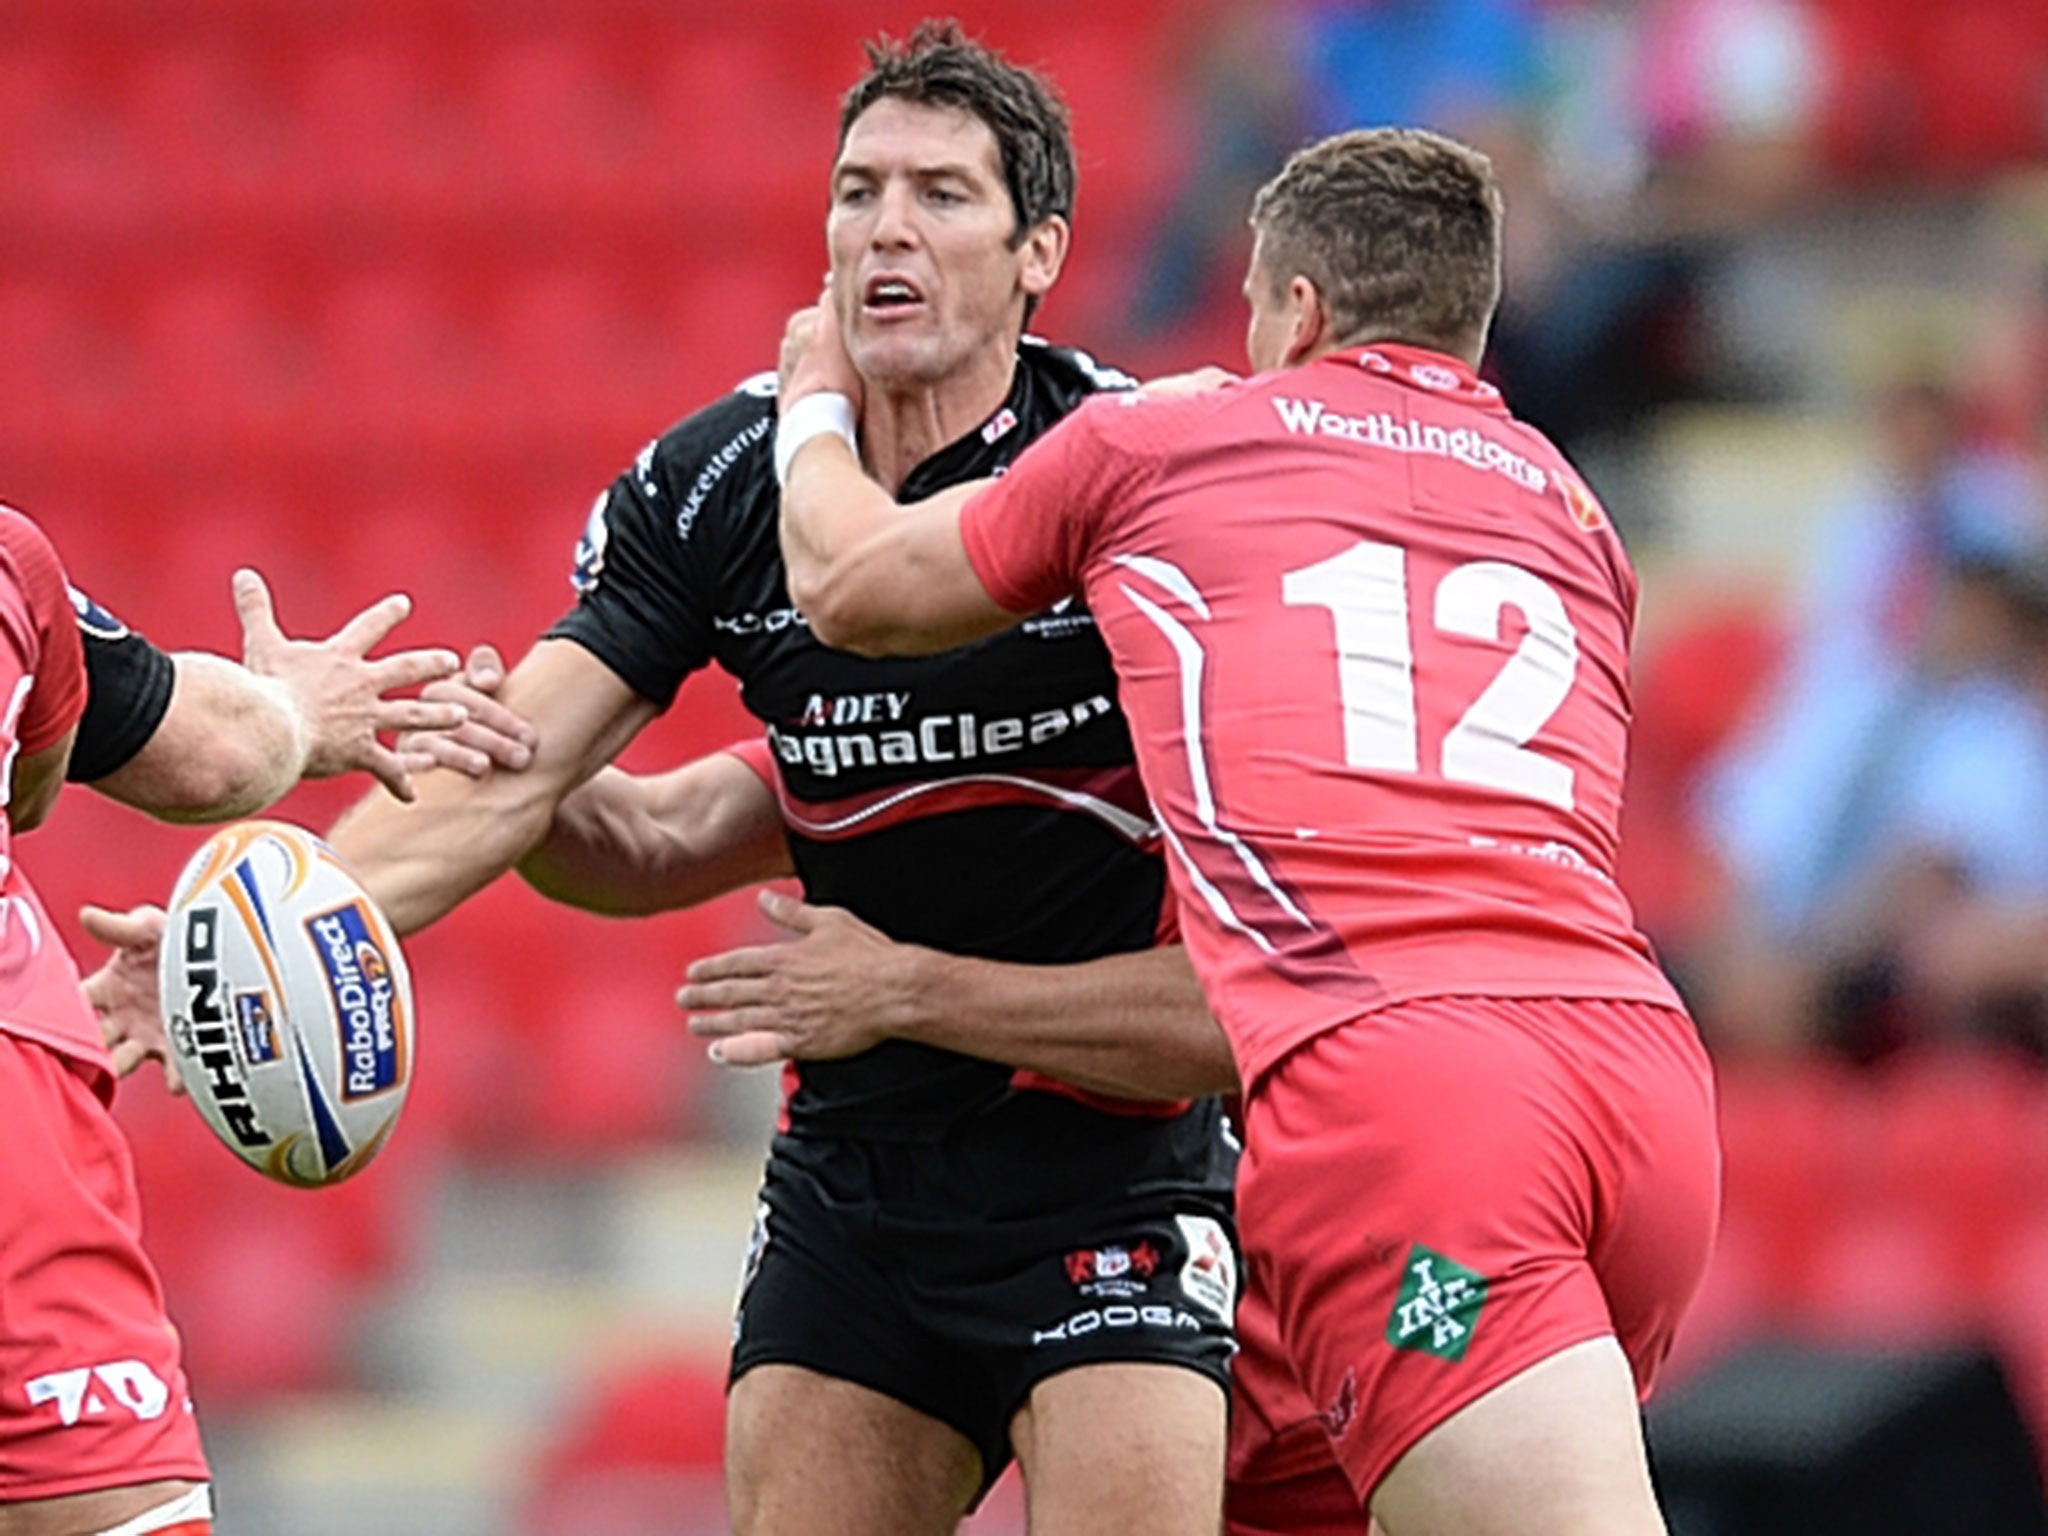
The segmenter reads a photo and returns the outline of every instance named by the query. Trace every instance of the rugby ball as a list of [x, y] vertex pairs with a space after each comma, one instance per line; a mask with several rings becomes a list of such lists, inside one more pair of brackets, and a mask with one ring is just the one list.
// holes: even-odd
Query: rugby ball
[[172, 892], [159, 957], [160, 999], [175, 1066], [192, 1100], [219, 1139], [242, 1160], [274, 1180], [305, 1189], [339, 1183], [367, 1165], [390, 1136], [406, 1096], [413, 1069], [413, 1004], [406, 962], [390, 926], [351, 871], [323, 841], [296, 825], [253, 820], [218, 831], [189, 861]]

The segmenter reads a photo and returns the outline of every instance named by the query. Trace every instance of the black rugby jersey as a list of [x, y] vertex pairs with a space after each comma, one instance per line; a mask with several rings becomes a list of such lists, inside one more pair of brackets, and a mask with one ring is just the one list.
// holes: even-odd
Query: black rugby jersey
[[[892, 937], [964, 955], [1018, 962], [1071, 963], [1150, 946], [1159, 935], [1165, 878], [1156, 828], [1138, 778], [1108, 656], [1085, 609], [1069, 603], [975, 644], [929, 658], [864, 659], [819, 645], [790, 601], [778, 539], [779, 497], [772, 466], [775, 378], [765, 374], [670, 429], [597, 500], [576, 556], [577, 605], [549, 633], [584, 645], [646, 699], [666, 708], [687, 675], [714, 660], [740, 681], [744, 705], [765, 724], [795, 863], [810, 901], [844, 907]], [[851, 1059], [801, 1063], [788, 1110], [791, 1128], [885, 1139], [930, 1137], [1029, 1079], [995, 1064], [908, 1042], [889, 1042]], [[918, 465], [899, 492], [906, 503], [996, 472], [1092, 393], [1134, 383], [1084, 355], [1026, 338], [1007, 399], [985, 423]]]
[[74, 587], [69, 590], [82, 640], [89, 692], [66, 773], [73, 782], [89, 782], [111, 774], [129, 762], [153, 736], [169, 707], [175, 671], [171, 658]]

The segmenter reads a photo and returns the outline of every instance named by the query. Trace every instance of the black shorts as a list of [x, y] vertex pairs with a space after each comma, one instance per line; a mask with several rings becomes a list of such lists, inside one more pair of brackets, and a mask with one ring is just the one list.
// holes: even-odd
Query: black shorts
[[1237, 1149], [1213, 1100], [1167, 1120], [1110, 1115], [1052, 1093], [1018, 1093], [931, 1143], [886, 1143], [782, 1134], [771, 1149], [735, 1318], [731, 1377], [768, 1362], [797, 1365], [878, 1391], [959, 1429], [981, 1452], [984, 1493], [1010, 1461], [1009, 1423], [1037, 1382], [1072, 1367], [1107, 1362], [1159, 1362], [1194, 1369], [1228, 1390], [1238, 1257], [1230, 1204]]

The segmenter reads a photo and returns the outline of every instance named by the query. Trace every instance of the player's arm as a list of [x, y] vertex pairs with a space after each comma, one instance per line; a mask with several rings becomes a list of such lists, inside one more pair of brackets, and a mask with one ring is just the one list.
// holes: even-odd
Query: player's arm
[[[169, 658], [168, 700], [135, 706], [162, 708], [140, 745], [89, 781], [94, 789], [161, 819], [186, 822], [226, 820], [255, 813], [280, 798], [302, 779], [362, 769], [403, 799], [412, 793], [410, 775], [430, 762], [419, 752], [394, 752], [378, 738], [383, 731], [450, 729], [467, 719], [459, 704], [385, 696], [395, 690], [449, 675], [459, 663], [452, 652], [436, 649], [406, 651], [372, 661], [367, 654], [409, 613], [409, 599], [394, 594], [362, 611], [332, 636], [315, 642], [288, 638], [276, 624], [269, 591], [255, 571], [235, 575], [234, 596], [243, 631], [245, 663], [202, 652], [180, 652]], [[144, 663], [123, 653], [150, 647], [133, 636], [99, 639], [86, 631], [95, 695], [122, 686], [123, 668], [140, 670]], [[98, 734], [97, 716], [89, 710], [87, 727]], [[131, 685], [146, 694], [147, 679]]]
[[781, 541], [791, 597], [817, 637], [828, 645], [865, 654], [923, 654], [947, 649], [1016, 624], [1023, 616], [993, 602], [969, 563], [959, 530], [959, 510], [987, 481], [957, 485], [909, 508], [900, 505], [863, 471], [855, 452], [852, 425], [861, 382], [844, 349], [829, 302], [793, 318], [784, 342], [784, 371], [776, 449], [781, 496]]
[[565, 904], [608, 915], [641, 915], [690, 906], [741, 887], [794, 873], [783, 823], [773, 791], [740, 757], [722, 750], [660, 775], [638, 776], [606, 767], [561, 802], [543, 840], [518, 863], [521, 876], [541, 894]]
[[74, 727], [55, 743], [37, 751], [20, 753], [12, 764], [6, 809], [7, 823], [14, 832], [27, 832], [40, 825], [54, 808], [66, 780], [66, 770], [76, 732]]
[[609, 761], [656, 712], [656, 706], [632, 690], [612, 669], [575, 641], [544, 638], [508, 675], [499, 697], [505, 708], [532, 724], [536, 739], [528, 769], [473, 778], [444, 768], [425, 773], [410, 804], [373, 794], [345, 813], [328, 839], [353, 868], [401, 935], [426, 926], [515, 864], [543, 839], [558, 806], [572, 790]]
[[1015, 624], [1025, 617], [1002, 608], [987, 593], [967, 558], [959, 527], [959, 511], [981, 484], [958, 485], [910, 507], [899, 506], [862, 469], [851, 448], [834, 434], [811, 438], [796, 454], [782, 496], [782, 545], [792, 599], [820, 642], [865, 655], [925, 654], [952, 648]]
[[743, 948], [693, 963], [677, 1002], [691, 1014], [692, 1031], [712, 1040], [715, 1059], [737, 1066], [787, 1059], [829, 1059], [858, 1053], [888, 1038], [910, 1040], [1053, 1076], [1081, 1088], [1131, 1098], [1173, 1099], [1237, 1089], [1234, 1061], [1178, 945], [1064, 965], [1027, 965], [966, 958], [892, 941], [844, 910], [812, 906], [768, 891], [760, 897], [764, 914], [797, 937], [795, 942]]

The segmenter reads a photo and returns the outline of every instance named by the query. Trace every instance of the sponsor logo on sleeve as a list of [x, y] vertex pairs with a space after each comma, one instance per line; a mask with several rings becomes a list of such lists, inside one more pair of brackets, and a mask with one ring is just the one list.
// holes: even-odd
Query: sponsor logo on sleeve
[[130, 634], [128, 626], [78, 588], [66, 585], [79, 628], [85, 633], [100, 640], [117, 641]]
[[388, 959], [371, 929], [370, 916], [359, 900], [306, 920], [306, 928], [313, 938], [334, 1002], [343, 1063], [342, 1098], [351, 1103], [387, 1092], [399, 1084], [405, 1065], [405, 1021]]
[[677, 537], [685, 542], [690, 538], [696, 521], [709, 495], [751, 447], [763, 440], [775, 425], [775, 417], [765, 416], [744, 427], [716, 451], [704, 464], [677, 512], [675, 523]]

